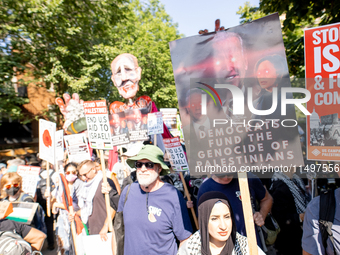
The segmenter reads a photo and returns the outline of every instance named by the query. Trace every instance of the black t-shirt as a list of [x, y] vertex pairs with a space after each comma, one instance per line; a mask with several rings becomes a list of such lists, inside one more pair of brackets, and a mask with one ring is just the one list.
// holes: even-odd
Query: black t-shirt
[[2, 219], [1, 221], [0, 219], [0, 231], [13, 231], [13, 230], [23, 238], [25, 238], [32, 228], [32, 227], [29, 226], [22, 223], [21, 223], [6, 219]]
[[[104, 225], [104, 223], [107, 217], [105, 199], [104, 195], [101, 191], [103, 181], [101, 180], [96, 191], [95, 195], [93, 199], [92, 209], [92, 213], [89, 217], [88, 219], [88, 223], [89, 231], [90, 235], [99, 234], [100, 231]], [[115, 185], [112, 180], [108, 178], [107, 180], [109, 184], [112, 188], [111, 192], [109, 193], [110, 197], [110, 203], [111, 207], [116, 211], [118, 207], [119, 197], [118, 193], [117, 193]]]

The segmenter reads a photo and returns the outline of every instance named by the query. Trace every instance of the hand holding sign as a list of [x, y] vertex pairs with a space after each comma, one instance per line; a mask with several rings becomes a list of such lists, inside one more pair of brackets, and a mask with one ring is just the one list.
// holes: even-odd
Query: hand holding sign
[[[215, 32], [225, 30], [224, 26], [220, 27], [220, 19], [216, 19], [215, 22]], [[205, 30], [201, 30], [197, 33], [201, 34], [204, 34], [209, 33], [207, 29], [203, 29]]]

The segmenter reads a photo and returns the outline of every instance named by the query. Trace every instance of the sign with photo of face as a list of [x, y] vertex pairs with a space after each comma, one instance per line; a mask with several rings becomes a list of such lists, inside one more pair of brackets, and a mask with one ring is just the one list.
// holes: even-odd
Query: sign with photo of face
[[109, 114], [110, 129], [112, 138], [112, 142], [113, 146], [115, 146], [129, 143], [129, 131], [127, 125], [126, 117], [124, 112], [113, 112]]
[[292, 99], [291, 86], [279, 18], [277, 13], [254, 21], [222, 31], [185, 38], [170, 42], [170, 48], [179, 106], [191, 175], [220, 174], [242, 170], [263, 172], [267, 171], [268, 175], [263, 176], [270, 178], [274, 170], [303, 165], [303, 160], [298, 131], [294, 105], [288, 103], [288, 99]]
[[127, 126], [129, 133], [129, 139], [131, 142], [135, 141], [139, 141], [148, 140], [149, 138], [148, 134], [147, 117], [148, 112], [146, 108], [134, 108], [136, 109], [131, 109], [125, 110], [125, 114], [127, 122]]

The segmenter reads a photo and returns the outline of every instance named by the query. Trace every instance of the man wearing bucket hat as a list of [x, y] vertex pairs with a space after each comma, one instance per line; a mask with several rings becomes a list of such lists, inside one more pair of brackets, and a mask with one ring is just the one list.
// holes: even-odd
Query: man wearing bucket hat
[[[167, 175], [169, 168], [164, 162], [163, 153], [157, 146], [151, 145], [144, 145], [136, 156], [127, 159], [127, 163], [132, 167], [136, 168], [138, 182], [134, 182], [123, 190], [119, 203], [118, 211], [123, 211], [125, 229], [124, 250], [124, 254], [145, 254], [149, 255], [156, 254], [177, 254], [177, 249], [176, 238], [181, 242], [191, 236], [192, 228], [184, 199], [182, 195], [171, 185], [160, 180], [160, 175]], [[124, 203], [126, 195], [128, 199]]]

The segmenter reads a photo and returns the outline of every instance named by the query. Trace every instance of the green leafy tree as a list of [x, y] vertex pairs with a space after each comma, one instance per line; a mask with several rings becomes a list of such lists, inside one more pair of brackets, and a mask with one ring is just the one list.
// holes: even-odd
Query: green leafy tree
[[180, 38], [175, 24], [173, 24], [171, 18], [165, 11], [164, 6], [160, 4], [158, 0], [151, 0], [147, 3], [142, 3], [137, 0], [130, 3], [125, 13], [126, 19], [111, 30], [112, 43], [97, 45], [91, 54], [94, 61], [90, 63], [88, 71], [91, 77], [97, 77], [92, 86], [91, 83], [83, 84], [81, 91], [71, 85], [74, 90], [86, 95], [92, 95], [93, 91], [110, 101], [123, 101], [110, 79], [112, 74], [110, 68], [110, 64], [115, 57], [123, 53], [131, 53], [137, 57], [139, 65], [142, 69], [142, 77], [140, 83], [140, 90], [136, 96], [147, 95], [155, 101], [158, 108], [165, 107], [173, 107], [177, 108], [177, 101], [175, 85], [171, 62], [169, 46], [169, 42]]
[[177, 107], [177, 102], [174, 81], [172, 72], [168, 42], [180, 38], [176, 28], [158, 0], [152, 0], [146, 4], [138, 1], [127, 2], [127, 0], [56, 0], [52, 1], [40, 0], [4, 0], [0, 6], [0, 55], [1, 59], [0, 76], [0, 92], [6, 94], [11, 104], [1, 110], [10, 114], [16, 113], [17, 118], [21, 116], [19, 105], [26, 102], [15, 96], [15, 92], [9, 89], [13, 77], [24, 73], [27, 67], [27, 63], [34, 67], [32, 80], [43, 82], [49, 87], [53, 85], [58, 97], [65, 92], [71, 93], [78, 92], [83, 100], [106, 99], [110, 102], [121, 99], [111, 80], [110, 62], [118, 55], [125, 52], [133, 54], [137, 57], [143, 70], [139, 95], [150, 95], [159, 107]]

